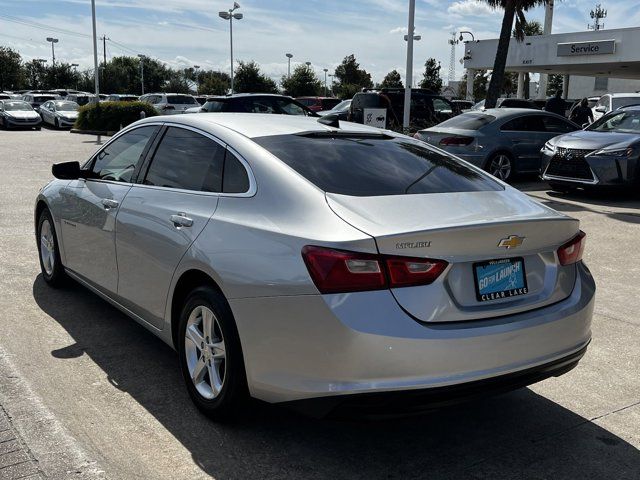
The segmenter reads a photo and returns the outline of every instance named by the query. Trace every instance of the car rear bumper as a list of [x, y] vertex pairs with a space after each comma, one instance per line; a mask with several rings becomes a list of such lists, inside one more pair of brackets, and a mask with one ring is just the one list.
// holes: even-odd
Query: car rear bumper
[[271, 402], [278, 402], [369, 393], [414, 391], [465, 385], [540, 368], [569, 357], [585, 348], [591, 337], [591, 320], [594, 306], [595, 284], [587, 268], [579, 263], [575, 288], [568, 298], [553, 305], [514, 315], [485, 320], [444, 323], [421, 323], [404, 313], [389, 291], [366, 292], [354, 294], [318, 295], [240, 299], [230, 300], [241, 337], [249, 387], [253, 396]]

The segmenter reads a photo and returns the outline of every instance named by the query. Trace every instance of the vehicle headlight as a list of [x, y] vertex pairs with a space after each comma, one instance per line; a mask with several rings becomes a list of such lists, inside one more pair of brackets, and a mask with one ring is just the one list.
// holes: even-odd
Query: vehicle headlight
[[634, 153], [634, 149], [631, 147], [627, 147], [627, 148], [611, 150], [603, 149], [596, 151], [592, 155], [596, 156], [615, 157], [622, 158], [631, 157]]
[[555, 153], [556, 151], [556, 146], [551, 144], [550, 142], [546, 142], [543, 149], [551, 153]]

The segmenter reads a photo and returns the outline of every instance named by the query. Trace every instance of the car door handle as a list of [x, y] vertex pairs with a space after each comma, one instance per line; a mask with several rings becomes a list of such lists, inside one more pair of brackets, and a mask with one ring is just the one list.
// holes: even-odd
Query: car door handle
[[117, 208], [119, 206], [119, 202], [115, 200], [111, 199], [102, 199], [102, 203], [105, 209], [108, 210], [113, 208]]
[[170, 219], [174, 226], [179, 227], [191, 227], [193, 224], [193, 219], [190, 218], [186, 216], [186, 213], [181, 212], [177, 214], [171, 215]]

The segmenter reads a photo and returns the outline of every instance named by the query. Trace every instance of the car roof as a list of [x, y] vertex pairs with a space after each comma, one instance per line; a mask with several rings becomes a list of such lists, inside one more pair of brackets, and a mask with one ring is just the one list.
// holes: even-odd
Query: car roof
[[343, 133], [359, 133], [380, 134], [382, 130], [364, 125], [340, 121], [340, 130], [319, 122], [319, 118], [294, 115], [283, 115], [248, 113], [204, 113], [197, 115], [175, 115], [150, 117], [135, 123], [138, 125], [163, 121], [167, 124], [176, 124], [190, 126], [207, 131], [215, 127], [221, 127], [231, 130], [249, 138], [268, 136], [297, 134], [307, 132], [328, 132], [335, 131]]
[[627, 98], [632, 97], [630, 98], [639, 97], [640, 99], [640, 93], [613, 93], [609, 94], [606, 94], [613, 98]]

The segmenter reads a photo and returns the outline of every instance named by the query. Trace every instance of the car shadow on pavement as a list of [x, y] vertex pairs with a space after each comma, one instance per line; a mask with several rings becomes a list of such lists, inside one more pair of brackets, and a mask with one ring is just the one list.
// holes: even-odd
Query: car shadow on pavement
[[527, 389], [416, 417], [381, 421], [349, 420], [318, 420], [302, 416], [286, 409], [257, 402], [242, 420], [229, 424], [217, 424], [202, 416], [191, 403], [184, 387], [175, 352], [143, 328], [92, 293], [72, 282], [68, 288], [50, 289], [39, 274], [33, 285], [33, 297], [41, 309], [64, 328], [76, 342], [72, 345], [53, 351], [51, 355], [62, 360], [86, 354], [105, 372], [114, 387], [130, 395], [190, 451], [194, 462], [202, 471], [220, 480], [240, 478], [312, 478], [387, 479], [404, 478], [577, 479], [636, 479], [640, 468], [640, 451], [619, 437], [563, 407]]

